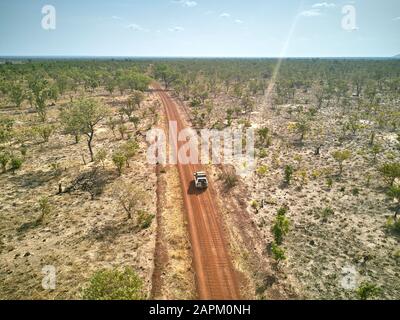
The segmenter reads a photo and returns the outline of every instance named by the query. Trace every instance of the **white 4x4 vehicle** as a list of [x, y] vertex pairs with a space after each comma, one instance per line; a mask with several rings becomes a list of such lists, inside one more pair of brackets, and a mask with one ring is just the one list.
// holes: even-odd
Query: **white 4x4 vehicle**
[[196, 188], [200, 189], [204, 189], [208, 187], [208, 182], [207, 177], [205, 172], [196, 172], [195, 174], [194, 172], [195, 182], [194, 180]]

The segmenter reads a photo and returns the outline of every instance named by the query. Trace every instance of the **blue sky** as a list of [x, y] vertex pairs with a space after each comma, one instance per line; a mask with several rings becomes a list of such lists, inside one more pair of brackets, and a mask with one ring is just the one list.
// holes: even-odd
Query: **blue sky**
[[[148, 56], [269, 57], [286, 56], [291, 57], [376, 56], [392, 56], [400, 53], [400, 0], [360, 0], [356, 1], [326, 0], [141, 0], [3, 0], [0, 3], [0, 56], [17, 55], [37, 56], [41, 55], [84, 56]], [[43, 30], [41, 23], [43, 15], [41, 11], [44, 5], [52, 5], [56, 10], [56, 30]], [[342, 10], [344, 5], [352, 5], [356, 11], [356, 28], [348, 31], [342, 27], [343, 15]]]

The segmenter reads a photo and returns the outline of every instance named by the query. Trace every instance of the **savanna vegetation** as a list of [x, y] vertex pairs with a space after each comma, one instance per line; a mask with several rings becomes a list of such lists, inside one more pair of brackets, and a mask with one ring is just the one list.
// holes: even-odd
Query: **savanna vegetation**
[[[1, 215], [0, 228], [0, 298], [85, 298], [89, 299], [148, 298], [151, 287], [151, 273], [154, 256], [156, 200], [156, 177], [153, 168], [146, 163], [146, 130], [160, 125], [161, 103], [150, 89], [152, 81], [157, 81], [181, 103], [195, 128], [223, 129], [227, 127], [256, 130], [256, 168], [253, 173], [240, 177], [227, 170], [213, 169], [220, 181], [220, 197], [247, 204], [248, 217], [257, 228], [256, 241], [261, 249], [255, 251], [242, 240], [240, 268], [248, 282], [246, 295], [252, 298], [295, 297], [326, 299], [399, 299], [400, 173], [400, 60], [334, 59], [181, 59], [100, 60], [36, 60], [4, 61], [0, 65], [0, 211]], [[46, 291], [40, 286], [42, 263], [62, 268], [56, 291]], [[342, 285], [348, 265], [357, 270], [355, 286], [350, 288]], [[241, 237], [240, 233], [232, 233], [232, 244]], [[273, 266], [267, 273], [265, 265]]]
[[[307, 298], [352, 299], [378, 298], [398, 299], [399, 249], [398, 218], [400, 211], [398, 190], [400, 182], [398, 171], [400, 160], [400, 64], [398, 60], [336, 59], [290, 59], [279, 62], [274, 59], [199, 59], [152, 62], [160, 72], [154, 74], [185, 106], [194, 127], [218, 129], [231, 128], [254, 129], [257, 138], [256, 145], [257, 167], [253, 174], [232, 183], [232, 175], [226, 175], [226, 170], [220, 174], [222, 194], [232, 193], [232, 201], [247, 201], [251, 217], [262, 235], [261, 245], [266, 248], [254, 260], [275, 263], [274, 282], [268, 273], [259, 272], [262, 263], [248, 264], [249, 258], [242, 259], [241, 264], [254, 279], [254, 288], [259, 298], [274, 298], [273, 290], [280, 290], [283, 297], [301, 296]], [[343, 286], [348, 265], [357, 270], [353, 288]], [[255, 249], [243, 245], [242, 250], [249, 253]], [[237, 232], [230, 240], [236, 244]]]

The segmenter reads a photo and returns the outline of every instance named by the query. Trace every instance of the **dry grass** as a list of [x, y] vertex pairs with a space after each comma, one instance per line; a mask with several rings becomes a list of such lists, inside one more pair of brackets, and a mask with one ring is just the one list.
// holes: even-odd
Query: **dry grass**
[[[382, 145], [383, 150], [374, 162], [369, 143], [369, 122], [361, 120], [362, 128], [354, 135], [349, 132], [342, 142], [338, 141], [346, 115], [333, 104], [319, 112], [311, 123], [312, 132], [306, 135], [302, 144], [298, 140], [298, 135], [289, 130], [296, 118], [297, 104], [272, 107], [266, 103], [264, 97], [258, 97], [256, 107], [248, 121], [254, 129], [269, 127], [273, 139], [272, 146], [268, 148], [262, 158], [258, 158], [257, 168], [261, 169], [242, 179], [231, 191], [228, 201], [224, 201], [226, 224], [236, 269], [244, 274], [243, 291], [250, 296], [261, 298], [278, 298], [357, 299], [355, 289], [344, 289], [342, 282], [349, 267], [356, 269], [356, 287], [364, 281], [372, 282], [382, 289], [378, 298], [389, 299], [399, 299], [399, 280], [400, 268], [398, 254], [400, 248], [397, 236], [386, 231], [385, 226], [388, 217], [393, 215], [394, 204], [385, 195], [385, 184], [377, 169], [382, 163], [400, 160], [400, 153], [395, 133], [378, 129], [375, 140]], [[267, 251], [273, 240], [271, 228], [278, 209], [286, 204], [289, 208], [290, 231], [283, 244], [287, 258], [271, 276], [269, 268], [274, 266], [273, 258]], [[235, 104], [231, 97], [221, 94], [213, 100], [214, 106], [207, 127], [215, 122], [224, 123], [227, 108]], [[332, 156], [333, 151], [349, 149], [352, 155], [344, 164], [342, 177], [338, 176], [339, 166]], [[320, 157], [314, 154], [316, 145], [313, 134], [320, 131], [326, 133]], [[252, 232], [254, 242], [249, 246], [244, 229], [239, 226], [249, 223], [257, 226], [257, 232]], [[290, 164], [295, 170], [292, 183], [288, 186], [284, 182], [284, 167]], [[240, 115], [233, 120], [233, 128], [242, 127], [244, 118]], [[244, 202], [250, 221], [240, 216], [240, 210]], [[258, 271], [261, 264], [267, 266], [263, 276]], [[306, 112], [313, 105], [302, 104]], [[254, 260], [249, 259], [247, 253], [255, 254]], [[332, 178], [333, 186], [329, 188], [328, 178]], [[217, 169], [213, 175], [217, 178], [220, 173]], [[219, 189], [223, 193], [222, 183]]]
[[[150, 197], [145, 210], [155, 215], [156, 209], [155, 193], [156, 181], [154, 169], [146, 164], [146, 143], [140, 142], [140, 151], [122, 177], [118, 177], [115, 168], [110, 159], [112, 152], [123, 142], [116, 139], [104, 123], [97, 130], [94, 145], [96, 151], [103, 147], [109, 152], [104, 168], [98, 164], [100, 173], [105, 180], [103, 193], [91, 201], [89, 193], [79, 190], [57, 194], [59, 180], [65, 189], [82, 173], [90, 171], [94, 164], [83, 165], [81, 154], [85, 154], [88, 160], [87, 149], [84, 139], [77, 145], [72, 144], [73, 138], [61, 135], [60, 130], [44, 145], [30, 144], [24, 165], [15, 175], [8, 173], [0, 175], [1, 194], [0, 199], [0, 284], [0, 299], [80, 299], [83, 288], [92, 274], [99, 269], [126, 266], [133, 267], [144, 281], [145, 289], [150, 292], [155, 242], [155, 219], [150, 228], [143, 230], [138, 229], [134, 220], [127, 221], [126, 215], [113, 195], [113, 190], [122, 180], [141, 186]], [[42, 268], [47, 265], [56, 266], [56, 289], [51, 291], [42, 289]], [[43, 196], [48, 197], [51, 208], [50, 213], [40, 225], [35, 223], [39, 215], [37, 202]], [[126, 97], [112, 98], [102, 97], [108, 105], [114, 105], [113, 111]], [[51, 163], [58, 163], [62, 169], [61, 177], [55, 176], [51, 167]], [[59, 112], [54, 108], [50, 114], [50, 119], [54, 121]], [[22, 121], [18, 125], [25, 126], [30, 123]], [[153, 101], [147, 100], [146, 105]]]

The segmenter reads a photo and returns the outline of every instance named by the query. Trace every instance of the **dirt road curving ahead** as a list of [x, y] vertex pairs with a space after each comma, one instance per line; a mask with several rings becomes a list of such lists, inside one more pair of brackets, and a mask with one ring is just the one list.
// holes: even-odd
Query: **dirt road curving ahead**
[[[206, 171], [202, 165], [185, 165], [178, 163], [178, 167], [187, 215], [193, 255], [193, 259], [196, 276], [198, 292], [199, 298], [203, 300], [234, 300], [240, 298], [239, 289], [237, 278], [233, 268], [223, 230], [221, 218], [216, 202], [216, 194], [211, 180], [208, 190], [202, 191], [196, 190], [193, 181], [193, 173], [199, 171]], [[163, 103], [168, 120], [177, 122], [178, 133], [187, 128], [177, 106], [167, 93], [161, 89], [158, 85], [154, 85]], [[178, 142], [178, 149], [185, 142]]]

